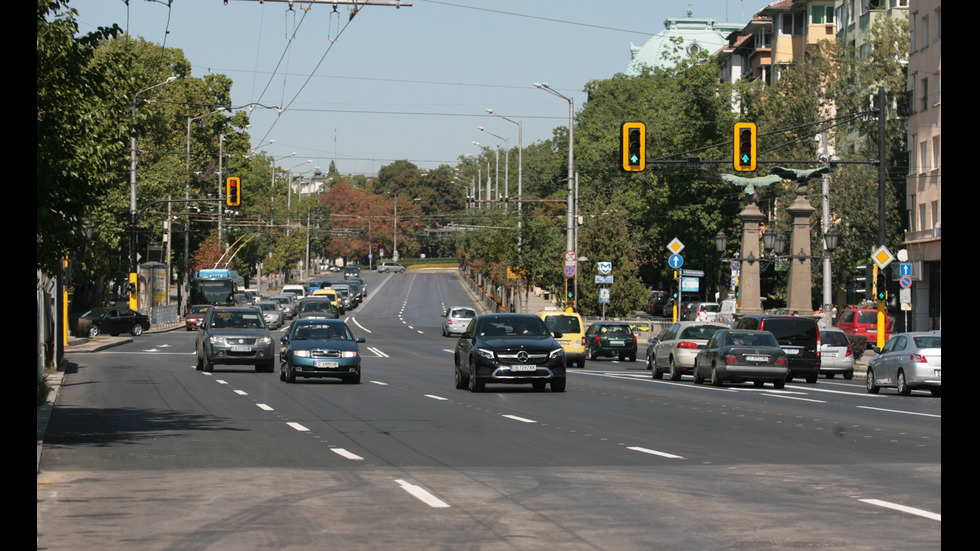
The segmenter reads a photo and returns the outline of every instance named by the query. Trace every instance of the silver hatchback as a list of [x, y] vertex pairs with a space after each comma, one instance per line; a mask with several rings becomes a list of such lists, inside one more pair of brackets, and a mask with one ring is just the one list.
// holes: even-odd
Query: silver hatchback
[[442, 333], [444, 337], [463, 333], [472, 319], [476, 317], [476, 312], [473, 308], [453, 306], [446, 310], [442, 324]]

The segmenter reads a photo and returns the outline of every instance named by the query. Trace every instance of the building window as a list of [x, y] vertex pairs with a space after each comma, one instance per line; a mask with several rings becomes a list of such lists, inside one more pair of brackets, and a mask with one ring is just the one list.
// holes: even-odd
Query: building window
[[929, 19], [927, 15], [922, 17], [921, 25], [919, 26], [922, 37], [922, 47], [924, 48], [929, 45]]
[[927, 227], [926, 214], [926, 207], [925, 203], [923, 203], [918, 205], [919, 213], [919, 222], [920, 226], [916, 229], [919, 231], [925, 231]]
[[938, 201], [931, 201], [932, 219], [932, 228], [935, 229], [939, 227], [940, 222], [938, 206]]
[[781, 22], [781, 27], [780, 31], [782, 35], [803, 36], [805, 27], [805, 13], [791, 13], [783, 14]]
[[917, 226], [916, 213], [915, 207], [916, 203], [916, 194], [910, 194], [907, 206], [909, 214], [909, 225], [910, 231], [916, 231]]
[[891, 3], [892, 7], [901, 8], [907, 8], [908, 6], [908, 0], [891, 0]]
[[921, 111], [927, 110], [929, 106], [928, 79], [929, 78], [923, 78], [920, 82], [921, 106]]
[[909, 142], [909, 174], [915, 174], [917, 166], [916, 152], [914, 144], [915, 144], [917, 139], [917, 135], [913, 134]]
[[927, 163], [929, 158], [928, 155], [928, 141], [922, 141], [919, 145], [919, 160], [921, 164], [920, 169], [920, 173], [925, 173], [928, 169]]
[[917, 51], [917, 44], [916, 21], [918, 16], [917, 12], [909, 17], [910, 46], [911, 51], [913, 52]]
[[936, 35], [935, 40], [941, 39], [941, 7], [936, 9], [936, 17], [935, 15], [936, 23]]
[[811, 5], [810, 9], [811, 19], [811, 24], [817, 25], [818, 24], [830, 24], [834, 22], [834, 10], [833, 6], [815, 5]]
[[934, 136], [932, 140], [932, 170], [938, 170], [941, 165], [941, 136]]
[[936, 73], [935, 75], [936, 97], [935, 104], [937, 105], [941, 103], [941, 73]]
[[836, 28], [839, 33], [842, 29], [844, 24], [845, 15], [844, 10], [845, 9], [843, 4], [836, 7], [834, 19], [836, 23]]

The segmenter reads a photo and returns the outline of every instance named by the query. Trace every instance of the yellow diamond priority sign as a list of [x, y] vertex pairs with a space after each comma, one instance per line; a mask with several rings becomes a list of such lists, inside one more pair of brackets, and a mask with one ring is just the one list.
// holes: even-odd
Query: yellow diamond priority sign
[[872, 259], [881, 271], [896, 259], [889, 250], [884, 246], [880, 246], [872, 255]]

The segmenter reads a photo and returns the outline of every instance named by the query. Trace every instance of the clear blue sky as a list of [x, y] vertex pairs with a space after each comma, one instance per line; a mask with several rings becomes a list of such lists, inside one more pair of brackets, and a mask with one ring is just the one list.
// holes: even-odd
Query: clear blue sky
[[274, 110], [258, 109], [251, 114], [253, 147], [276, 139], [276, 143], [260, 147], [277, 158], [296, 152], [297, 161], [281, 160], [282, 167], [311, 159], [325, 171], [335, 157], [341, 173], [375, 173], [381, 166], [405, 158], [424, 168], [456, 163], [459, 155], [479, 152], [472, 140], [494, 148], [504, 142], [477, 129], [478, 125], [517, 144], [517, 126], [484, 113], [486, 108], [523, 123], [525, 144], [550, 138], [554, 127], [568, 125], [568, 103], [531, 85], [542, 81], [574, 100], [577, 112], [585, 100], [582, 90], [589, 80], [604, 79], [625, 71], [630, 60], [629, 43], [641, 45], [662, 29], [666, 17], [683, 17], [690, 6], [694, 16], [743, 23], [768, 2], [764, 0], [614, 0], [607, 2], [579, 0], [414, 0], [412, 8], [366, 6], [349, 22], [348, 6], [339, 6], [335, 15], [330, 5], [295, 3], [291, 12], [286, 3], [237, 0], [174, 0], [171, 8], [159, 0], [97, 0], [70, 0], [70, 6], [78, 10], [81, 31], [115, 22], [135, 36], [182, 50], [193, 66], [193, 76], [222, 72], [233, 79], [232, 103], [288, 107], [280, 117]]

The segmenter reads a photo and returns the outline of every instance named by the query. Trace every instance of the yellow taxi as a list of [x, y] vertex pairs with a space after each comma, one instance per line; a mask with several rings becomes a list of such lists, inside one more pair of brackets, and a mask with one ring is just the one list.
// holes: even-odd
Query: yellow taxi
[[578, 313], [562, 311], [556, 308], [549, 308], [535, 314], [542, 319], [551, 333], [560, 332], [563, 336], [555, 339], [565, 351], [566, 367], [571, 367], [573, 364], [579, 368], [584, 368], [586, 357], [585, 328], [581, 317]]

